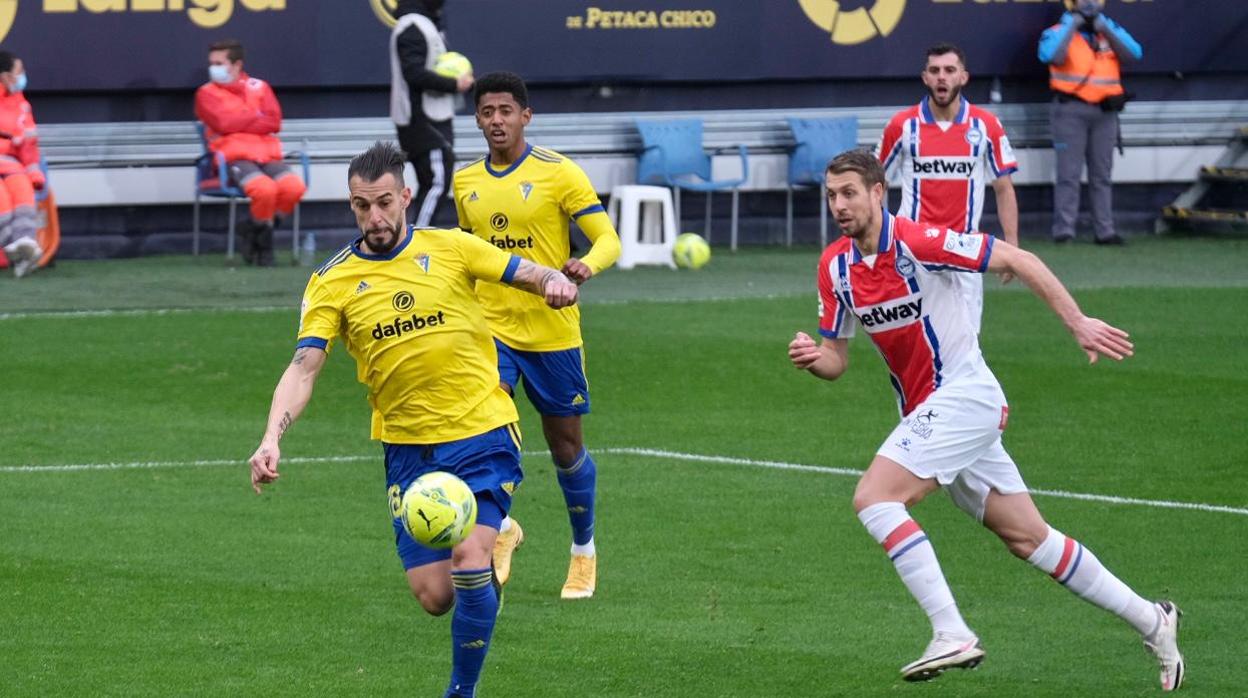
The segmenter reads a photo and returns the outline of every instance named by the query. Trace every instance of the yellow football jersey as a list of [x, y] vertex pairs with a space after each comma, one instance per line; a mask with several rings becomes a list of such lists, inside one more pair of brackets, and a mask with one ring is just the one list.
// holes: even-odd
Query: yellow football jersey
[[[493, 168], [486, 156], [460, 169], [454, 175], [454, 194], [460, 227], [501, 250], [518, 255], [545, 266], [560, 270], [571, 254], [569, 220], [576, 220], [595, 246], [581, 260], [596, 274], [613, 264], [619, 253], [619, 242], [592, 184], [579, 165], [553, 151], [529, 145], [517, 161], [502, 171]], [[481, 282], [476, 290], [494, 335], [509, 346], [526, 351], [558, 351], [582, 346], [579, 304], [558, 310], [549, 308], [540, 297], [496, 283]]]
[[359, 250], [358, 241], [338, 252], [312, 274], [305, 291], [297, 346], [328, 348], [340, 336], [357, 364], [357, 379], [368, 387], [368, 398], [373, 411], [372, 438], [390, 443], [411, 444], [441, 443], [476, 435], [519, 420], [513, 401], [499, 386], [496, 347], [474, 291], [476, 281], [509, 281], [521, 260], [459, 230], [419, 229], [409, 227], [407, 238], [386, 255], [371, 255]]

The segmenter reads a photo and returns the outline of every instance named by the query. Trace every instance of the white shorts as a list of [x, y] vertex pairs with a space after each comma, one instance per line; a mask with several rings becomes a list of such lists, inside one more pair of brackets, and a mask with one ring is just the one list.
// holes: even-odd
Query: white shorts
[[964, 385], [940, 388], [901, 421], [878, 450], [877, 454], [897, 462], [919, 478], [934, 479], [947, 490], [956, 505], [982, 523], [986, 499], [991, 489], [1005, 495], [1026, 492], [1027, 488], [1016, 465], [1002, 445], [1001, 436], [1008, 414], [1005, 398], [998, 386]]

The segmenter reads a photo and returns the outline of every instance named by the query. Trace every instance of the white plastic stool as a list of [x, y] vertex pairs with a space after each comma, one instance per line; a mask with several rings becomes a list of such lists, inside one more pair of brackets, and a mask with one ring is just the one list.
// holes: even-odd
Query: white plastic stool
[[[672, 252], [677, 232], [672, 193], [666, 187], [634, 185], [623, 185], [612, 188], [608, 213], [621, 239], [621, 253], [616, 266], [627, 270], [639, 264], [658, 264], [675, 268]], [[659, 204], [659, 206], [645, 206], [645, 204]]]

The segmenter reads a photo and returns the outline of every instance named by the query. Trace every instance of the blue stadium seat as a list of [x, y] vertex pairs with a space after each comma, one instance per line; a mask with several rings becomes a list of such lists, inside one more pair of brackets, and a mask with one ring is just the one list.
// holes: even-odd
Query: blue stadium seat
[[796, 144], [790, 155], [789, 164], [786, 213], [786, 245], [791, 246], [793, 235], [793, 193], [796, 188], [815, 186], [820, 188], [820, 246], [827, 245], [827, 205], [824, 173], [828, 162], [840, 153], [857, 146], [858, 124], [857, 117], [833, 118], [787, 118], [788, 123]]
[[[230, 180], [227, 164], [223, 155], [209, 151], [203, 123], [196, 122], [197, 127], [204, 153], [195, 160], [195, 185], [193, 211], [193, 256], [200, 253], [200, 197], [227, 198], [229, 205], [226, 257], [232, 259], [235, 252], [236, 214], [237, 202], [248, 198], [244, 191]], [[286, 159], [298, 158], [301, 162], [304, 184], [310, 186], [310, 162], [305, 141], [303, 150], [284, 153]], [[296, 204], [292, 219], [292, 255], [297, 261], [299, 249], [300, 206]]]
[[736, 250], [738, 237], [739, 187], [749, 178], [748, 150], [744, 145], [715, 149], [711, 153], [737, 151], [741, 162], [741, 175], [738, 179], [711, 180], [712, 156], [703, 147], [703, 125], [701, 119], [660, 120], [638, 120], [636, 124], [642, 140], [643, 149], [638, 162], [638, 183], [664, 185], [674, 188], [675, 216], [679, 226], [681, 213], [680, 190], [704, 192], [706, 196], [706, 221], [705, 236], [709, 243], [711, 236], [712, 192], [717, 191], [732, 190], [731, 249]]

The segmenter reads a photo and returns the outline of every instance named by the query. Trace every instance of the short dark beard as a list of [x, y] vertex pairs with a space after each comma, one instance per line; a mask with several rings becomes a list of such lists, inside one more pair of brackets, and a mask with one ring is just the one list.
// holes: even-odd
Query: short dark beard
[[385, 241], [380, 243], [374, 243], [370, 237], [370, 231], [364, 233], [363, 239], [372, 254], [383, 255], [392, 251], [400, 239], [401, 229], [397, 224], [388, 228], [393, 235]]
[[[960, 99], [960, 95], [961, 87], [951, 88], [950, 95], [949, 104], [952, 104], [956, 102]], [[943, 105], [938, 102], [935, 89], [933, 88], [929, 88], [929, 97], [932, 102], [943, 108], [948, 105]]]

